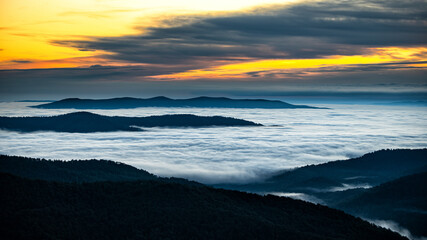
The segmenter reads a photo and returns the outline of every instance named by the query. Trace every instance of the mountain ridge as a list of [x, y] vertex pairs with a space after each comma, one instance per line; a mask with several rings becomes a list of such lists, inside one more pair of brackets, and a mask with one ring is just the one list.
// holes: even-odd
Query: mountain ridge
[[[422, 149], [387, 149], [365, 154], [363, 156], [346, 160], [337, 160], [315, 165], [309, 165], [293, 169], [283, 171], [259, 183], [235, 185], [219, 185], [217, 186], [227, 188], [253, 192], [263, 191], [290, 192], [296, 192], [313, 193], [321, 191], [327, 191], [333, 188], [345, 187], [344, 184], [351, 185], [368, 185], [373, 186], [396, 179], [403, 176], [423, 171], [427, 169], [427, 148]], [[319, 186], [313, 189], [313, 183]]]
[[105, 99], [90, 99], [68, 98], [53, 102], [32, 106], [34, 108], [57, 109], [127, 109], [143, 107], [164, 107], [195, 108], [252, 108], [277, 109], [291, 109], [295, 108], [318, 109], [321, 108], [304, 105], [295, 105], [277, 100], [255, 99], [234, 99], [223, 97], [211, 97], [203, 96], [186, 99], [174, 99], [162, 96], [150, 98], [139, 98], [125, 97]]
[[427, 149], [389, 149], [376, 151], [353, 159], [333, 161], [316, 165], [310, 165], [282, 172], [262, 182], [242, 185], [231, 184], [227, 185], [215, 185], [215, 187], [266, 194], [276, 194], [282, 196], [290, 196], [312, 202], [320, 203], [330, 207], [340, 209], [353, 215], [367, 219], [386, 220], [391, 220], [409, 230], [412, 235], [427, 237], [425, 226], [427, 222], [427, 184]]
[[212, 127], [216, 126], [220, 127], [237, 126], [263, 126], [253, 122], [229, 117], [215, 116], [199, 116], [191, 114], [185, 114], [165, 115], [141, 117], [106, 116], [83, 111], [81, 112], [75, 112], [61, 115], [42, 117], [0, 117], [0, 129], [24, 132], [45, 131], [67, 132], [74, 133], [108, 132], [115, 131], [144, 131], [139, 127]]
[[355, 216], [359, 216], [368, 219], [382, 219], [391, 220], [398, 223], [403, 227], [408, 229], [412, 235], [418, 236], [427, 237], [427, 231], [425, 227], [427, 223], [427, 172], [423, 172], [405, 176], [379, 185], [372, 188], [363, 190], [358, 194], [354, 195], [339, 203], [329, 205], [335, 208], [340, 209]]
[[[0, 167], [0, 190], [9, 194], [0, 194], [2, 209], [0, 216], [0, 231], [6, 239], [89, 239], [186, 239], [190, 236], [194, 239], [310, 239], [316, 240], [325, 239], [407, 239], [397, 234], [376, 226], [338, 210], [297, 200], [269, 195], [265, 196], [228, 190], [218, 189], [195, 183], [170, 179], [150, 179], [130, 181], [108, 181], [112, 175], [108, 175], [102, 180], [93, 182], [93, 177], [84, 172], [80, 175], [90, 181], [76, 182], [61, 173], [52, 176], [60, 180], [65, 177], [68, 181], [54, 181], [36, 180], [40, 176], [33, 176], [33, 180], [12, 175]], [[35, 164], [47, 164], [60, 165], [69, 170], [85, 171], [85, 161], [65, 163], [19, 157], [0, 156], [0, 164], [3, 158], [14, 158], [7, 161], [23, 168], [32, 169]], [[93, 162], [96, 175], [105, 166], [122, 168], [120, 164], [103, 161]], [[45, 175], [51, 175], [52, 171], [46, 171]]]

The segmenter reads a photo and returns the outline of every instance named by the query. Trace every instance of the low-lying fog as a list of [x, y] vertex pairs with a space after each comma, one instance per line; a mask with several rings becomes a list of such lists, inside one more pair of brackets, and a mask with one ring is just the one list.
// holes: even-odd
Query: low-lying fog
[[[230, 109], [186, 108], [148, 108], [113, 110], [88, 110], [105, 115], [130, 116], [143, 116], [185, 113], [208, 116], [217, 115], [239, 118], [264, 124], [264, 127], [229, 127], [168, 129], [164, 128], [153, 128], [143, 132], [86, 133], [88, 134], [44, 132], [24, 133], [0, 131], [0, 154], [68, 160], [75, 159], [106, 159], [123, 162], [162, 176], [182, 177], [206, 183], [243, 182], [259, 180], [278, 170], [359, 156], [365, 153], [385, 148], [420, 148], [427, 147], [427, 107], [378, 106], [360, 105], [328, 105], [324, 104], [320, 107], [328, 107], [332, 109]], [[78, 110], [55, 110], [28, 108], [39, 103], [3, 102], [0, 106], [0, 116], [39, 116], [54, 115], [77, 111]]]

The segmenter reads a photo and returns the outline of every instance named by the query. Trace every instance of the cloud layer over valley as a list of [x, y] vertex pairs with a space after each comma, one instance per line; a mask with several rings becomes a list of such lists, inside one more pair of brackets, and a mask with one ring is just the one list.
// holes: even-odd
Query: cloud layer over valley
[[[264, 127], [251, 128], [247, 127], [182, 129], [156, 128], [141, 132], [96, 133], [87, 134], [40, 132], [24, 134], [0, 130], [0, 153], [4, 154], [67, 160], [74, 159], [106, 159], [124, 162], [162, 176], [170, 176], [183, 177], [207, 183], [236, 182], [245, 182], [259, 180], [279, 170], [359, 156], [372, 151], [385, 148], [426, 148], [427, 136], [425, 132], [427, 119], [425, 107], [411, 107], [350, 105], [324, 105], [333, 109], [293, 109], [275, 110], [229, 109], [188, 109], [144, 108], [128, 110], [97, 110], [93, 112], [105, 115], [140, 116], [185, 113], [201, 115], [219, 115], [240, 118], [264, 124]], [[10, 116], [41, 115], [55, 115], [74, 111], [65, 110], [29, 109], [24, 107], [35, 103], [0, 103], [2, 115]]]

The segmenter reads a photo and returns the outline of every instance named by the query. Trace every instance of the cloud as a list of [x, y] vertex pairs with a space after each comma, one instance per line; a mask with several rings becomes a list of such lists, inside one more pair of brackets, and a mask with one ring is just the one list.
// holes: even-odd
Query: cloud
[[10, 62], [17, 63], [31, 63], [34, 61], [28, 60], [13, 60]]
[[208, 96], [255, 97], [280, 98], [284, 99], [295, 98], [366, 100], [374, 101], [379, 100], [426, 100], [427, 84], [425, 80], [426, 71], [422, 69], [389, 69], [395, 67], [386, 65], [372, 66], [360, 66], [349, 69], [341, 68], [312, 70], [320, 74], [311, 76], [303, 73], [269, 72], [258, 72], [252, 74], [252, 79], [237, 79], [174, 81], [153, 81], [149, 76], [168, 73], [174, 73], [190, 66], [165, 66], [150, 65], [146, 66], [95, 66], [84, 68], [36, 69], [20, 70], [0, 70], [0, 100], [45, 99], [61, 99], [66, 97], [103, 98], [124, 96], [147, 97], [162, 95], [173, 97], [194, 97], [204, 95]]
[[[330, 96], [355, 93], [353, 97], [361, 97], [363, 91], [374, 97], [376, 93], [402, 92], [409, 99], [411, 90], [417, 100], [427, 88], [425, 80], [426, 71], [425, 50], [427, 35], [425, 28], [427, 13], [425, 1], [416, 0], [412, 1], [368, 1], [358, 0], [353, 1], [317, 1], [255, 8], [240, 12], [174, 16], [167, 16], [154, 27], [136, 26], [140, 34], [111, 37], [92, 37], [81, 40], [55, 40], [53, 44], [75, 48], [85, 51], [100, 50], [103, 54], [94, 57], [56, 60], [27, 63], [17, 62], [12, 66], [26, 68], [48, 68], [60, 66], [70, 68], [15, 70], [0, 71], [0, 92], [2, 98], [29, 95], [44, 99], [71, 97], [98, 96], [102, 97], [167, 95], [173, 97], [187, 97], [200, 95], [221, 96], [289, 96], [294, 93], [299, 96], [313, 94], [318, 96], [330, 91]], [[248, 63], [260, 60], [300, 59], [303, 64], [307, 57], [319, 61], [310, 68], [279, 66], [275, 68], [249, 68], [233, 75], [227, 75], [227, 64]], [[331, 55], [354, 55], [356, 64], [338, 64], [322, 65], [322, 58], [332, 59]], [[181, 78], [179, 84], [174, 77], [178, 73], [185, 73], [192, 70], [209, 70], [203, 77]], [[370, 56], [377, 56], [381, 61], [374, 64], [357, 64], [357, 57], [362, 54], [368, 61]], [[216, 78], [209, 75], [224, 66], [223, 76]], [[85, 14], [85, 12], [63, 14]]]
[[368, 47], [407, 46], [416, 46], [425, 45], [427, 34], [424, 30], [427, 13], [425, 1], [418, 0], [412, 1], [359, 1], [342, 1], [304, 2], [291, 5], [252, 9], [250, 11], [219, 15], [188, 15], [167, 20], [169, 24], [164, 24], [160, 27], [141, 28], [142, 34], [116, 37], [97, 37], [87, 40], [56, 40], [53, 44], [77, 48], [85, 51], [102, 50], [115, 54], [107, 56], [117, 60], [123, 60], [131, 62], [173, 64], [179, 63], [192, 64], [201, 61], [205, 63], [215, 61], [238, 61], [250, 59], [303, 58], [317, 58], [333, 55], [349, 55], [366, 53]]
[[321, 204], [326, 205], [322, 200], [311, 195], [310, 195], [303, 193], [284, 192], [267, 192], [269, 193], [264, 193], [264, 195], [268, 195], [269, 194], [282, 197], [289, 197], [295, 199], [301, 200], [317, 204]]
[[[412, 107], [324, 105], [332, 109], [294, 109], [282, 110], [224, 109], [154, 108], [115, 110], [94, 110], [95, 113], [119, 116], [142, 116], [187, 113], [202, 115], [219, 115], [240, 118], [264, 124], [266, 127], [254, 128], [241, 127], [223, 128], [178, 129], [166, 128], [148, 129], [144, 132], [122, 132], [83, 134], [43, 132], [21, 134], [14, 132], [0, 131], [0, 153], [7, 154], [68, 160], [73, 159], [108, 159], [123, 162], [163, 176], [172, 176], [188, 178], [206, 183], [232, 182], [237, 183], [260, 180], [280, 170], [311, 164], [357, 157], [369, 152], [385, 148], [425, 148], [427, 137], [424, 124], [427, 120], [424, 107]], [[31, 109], [24, 107], [36, 103], [0, 103], [2, 115], [16, 116], [31, 115], [55, 115], [75, 111], [69, 110]]]

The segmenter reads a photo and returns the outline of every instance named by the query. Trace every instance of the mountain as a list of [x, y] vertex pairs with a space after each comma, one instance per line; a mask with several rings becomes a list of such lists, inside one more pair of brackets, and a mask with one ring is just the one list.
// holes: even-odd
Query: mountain
[[62, 115], [46, 117], [0, 117], [0, 129], [25, 132], [40, 131], [52, 131], [78, 133], [103, 132], [118, 131], [141, 131], [140, 127], [198, 127], [221, 126], [262, 126], [259, 124], [244, 120], [227, 117], [215, 116], [208, 117], [185, 114], [169, 115], [142, 117], [113, 117], [100, 115], [88, 112], [76, 112]]
[[382, 150], [367, 154], [361, 157], [347, 160], [335, 161], [317, 165], [311, 165], [283, 172], [270, 178], [263, 182], [243, 185], [217, 185], [216, 187], [262, 193], [270, 193], [283, 196], [290, 196], [312, 202], [322, 203], [330, 207], [343, 210], [350, 214], [368, 219], [379, 220], [391, 220], [409, 230], [411, 235], [420, 236], [427, 236], [425, 228], [427, 221], [427, 175], [427, 149], [410, 150], [405, 148], [395, 150]]
[[156, 180], [158, 177], [147, 172], [125, 164], [106, 160], [89, 160], [55, 161], [23, 157], [0, 155], [0, 172], [13, 174], [14, 175], [30, 179], [64, 182], [86, 182], [109, 181], [123, 181], [146, 180]]
[[414, 150], [404, 149], [398, 149], [396, 150], [382, 150], [366, 154], [360, 157], [352, 159], [328, 162], [323, 164], [315, 165], [311, 165], [282, 172], [260, 183], [256, 183], [241, 185], [218, 185], [218, 187], [248, 191], [253, 192], [296, 192], [314, 194], [321, 192], [326, 192], [344, 190], [354, 188], [369, 187], [378, 185], [398, 178], [407, 175], [423, 171], [427, 171], [427, 149], [418, 149]]
[[[334, 209], [301, 201], [270, 195], [266, 196], [213, 188], [200, 184], [190, 182], [156, 178], [146, 172], [121, 164], [104, 161], [74, 161], [70, 163], [15, 157], [1, 156], [0, 191], [7, 194], [0, 194], [2, 209], [0, 213], [0, 233], [3, 239], [193, 239], [406, 239], [396, 234]], [[6, 172], [12, 172], [34, 178], [50, 179], [50, 181], [25, 179]], [[143, 178], [135, 181], [116, 181], [120, 179], [134, 179], [140, 176]], [[29, 176], [28, 172], [32, 169], [41, 173]], [[3, 166], [5, 161], [9, 164], [8, 170]], [[79, 176], [79, 181], [74, 181], [73, 176]], [[13, 163], [20, 171], [13, 170]]]
[[427, 237], [427, 172], [414, 174], [397, 179], [366, 190], [359, 194], [332, 206], [343, 210], [354, 215], [370, 219], [382, 219], [391, 220], [397, 223], [401, 226], [407, 229], [414, 235]]
[[254, 108], [275, 109], [298, 108], [317, 108], [304, 105], [294, 105], [284, 102], [276, 100], [254, 99], [233, 99], [221, 97], [201, 97], [186, 99], [172, 99], [161, 96], [152, 98], [145, 99], [125, 97], [123, 98], [101, 99], [97, 100], [89, 99], [69, 98], [49, 103], [33, 106], [34, 108], [57, 109], [121, 109], [147, 107], [185, 107], [208, 108]]

